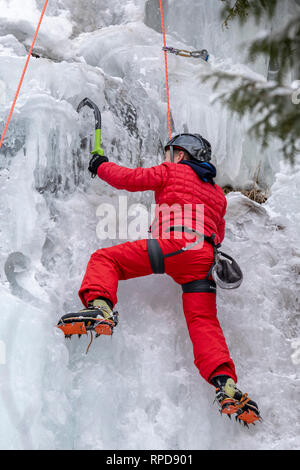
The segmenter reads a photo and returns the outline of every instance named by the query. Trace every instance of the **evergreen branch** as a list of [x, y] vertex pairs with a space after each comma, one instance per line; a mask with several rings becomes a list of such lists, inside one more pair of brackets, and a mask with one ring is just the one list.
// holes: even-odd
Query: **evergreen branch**
[[250, 134], [255, 135], [261, 142], [263, 148], [267, 147], [270, 143], [270, 139], [275, 137], [281, 140], [283, 144], [282, 149], [284, 156], [292, 162], [294, 162], [295, 154], [299, 152], [300, 136], [300, 105], [293, 104], [292, 99], [292, 95], [294, 91], [291, 87], [283, 86], [275, 82], [260, 81], [244, 76], [220, 72], [204, 77], [204, 81], [213, 80], [213, 89], [215, 90], [225, 82], [232, 84], [231, 89], [221, 93], [214, 101], [219, 100], [232, 111], [240, 116], [244, 116], [249, 113], [255, 120], [249, 130]]
[[250, 46], [248, 59], [253, 62], [258, 55], [269, 56], [272, 63], [278, 64], [278, 71], [277, 80], [281, 82], [284, 75], [288, 70], [296, 66], [300, 63], [300, 14], [289, 22], [281, 31], [277, 31], [275, 36], [270, 34], [263, 38], [255, 40]]
[[278, 2], [278, 0], [236, 0], [233, 6], [231, 0], [220, 0], [225, 4], [222, 13], [222, 17], [224, 21], [224, 26], [228, 28], [228, 23], [236, 18], [237, 18], [241, 24], [244, 24], [250, 15], [254, 16], [258, 23], [265, 13], [270, 19], [274, 16]]

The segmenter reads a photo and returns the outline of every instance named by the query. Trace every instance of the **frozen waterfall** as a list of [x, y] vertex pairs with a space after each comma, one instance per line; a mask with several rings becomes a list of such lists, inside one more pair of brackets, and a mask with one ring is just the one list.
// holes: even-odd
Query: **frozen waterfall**
[[[219, 318], [237, 369], [240, 384], [259, 402], [264, 422], [248, 430], [220, 417], [214, 398], [214, 389], [203, 381], [193, 363], [192, 347], [181, 306], [181, 290], [168, 278], [160, 275], [120, 282], [118, 308], [121, 319], [113, 338], [103, 337], [94, 342], [87, 356], [85, 337], [67, 342], [55, 326], [61, 314], [82, 306], [77, 294], [91, 252], [120, 240], [99, 241], [96, 234], [97, 208], [102, 201], [118, 205], [118, 192], [98, 179], [92, 180], [87, 171], [89, 147], [93, 131], [93, 116], [79, 116], [75, 109], [82, 98], [88, 96], [101, 107], [103, 123], [103, 147], [110, 160], [132, 167], [153, 165], [161, 162], [163, 145], [167, 138], [165, 86], [158, 0], [95, 0], [89, 3], [78, 0], [51, 0], [49, 4], [6, 139], [0, 153], [0, 289], [1, 301], [0, 358], [0, 449], [299, 449], [299, 322], [300, 224], [299, 208], [300, 162], [293, 168], [281, 161], [276, 145], [262, 153], [258, 143], [248, 136], [249, 116], [241, 120], [212, 100], [214, 94], [209, 83], [202, 83], [202, 77], [207, 67], [268, 77], [268, 64], [261, 60], [248, 64], [244, 44], [261, 32], [255, 24], [242, 31], [235, 22], [228, 30], [222, 28], [218, 3], [210, 0], [169, 0], [165, 2], [168, 44], [185, 49], [209, 49], [211, 59], [207, 65], [194, 59], [168, 55], [172, 117], [176, 132], [200, 132], [212, 142], [218, 173], [217, 184], [239, 188], [250, 187], [260, 167], [259, 183], [270, 192], [268, 201], [261, 206], [236, 191], [228, 195], [227, 229], [223, 249], [238, 259], [246, 277], [242, 287], [235, 292], [218, 292]], [[0, 0], [0, 128], [2, 132], [43, 4], [43, 0], [23, 0], [21, 9], [18, 0]], [[129, 203], [142, 203], [150, 207], [153, 195], [146, 193], [129, 194]]]

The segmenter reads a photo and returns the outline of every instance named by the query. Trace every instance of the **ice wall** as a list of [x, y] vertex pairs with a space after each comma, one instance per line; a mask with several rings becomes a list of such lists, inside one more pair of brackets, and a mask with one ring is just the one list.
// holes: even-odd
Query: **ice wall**
[[[5, 354], [0, 361], [0, 390], [1, 398], [0, 447], [15, 449], [223, 449], [299, 448], [295, 418], [297, 407], [296, 361], [291, 358], [298, 333], [296, 322], [300, 299], [295, 295], [299, 271], [299, 246], [297, 240], [300, 222], [296, 216], [300, 169], [280, 168], [272, 150], [262, 156], [258, 144], [247, 137], [248, 118], [241, 122], [219, 106], [211, 104], [212, 92], [209, 85], [202, 82], [202, 72], [208, 67], [192, 60], [169, 56], [172, 115], [176, 131], [201, 132], [212, 141], [221, 184], [250, 185], [258, 164], [262, 161], [261, 182], [270, 187], [279, 169], [267, 204], [262, 208], [235, 192], [228, 197], [227, 234], [224, 248], [238, 258], [245, 273], [245, 281], [239, 292], [219, 294], [219, 317], [236, 363], [241, 386], [259, 401], [265, 421], [263, 425], [247, 431], [221, 419], [213, 402], [214, 392], [199, 376], [193, 364], [192, 349], [181, 308], [181, 290], [163, 275], [120, 283], [118, 308], [121, 320], [113, 338], [100, 338], [85, 356], [87, 341], [74, 339], [68, 344], [54, 327], [61, 313], [80, 307], [77, 292], [90, 254], [100, 247], [120, 242], [116, 240], [101, 241], [96, 237], [97, 207], [101, 202], [112, 202], [118, 207], [118, 193], [103, 182], [90, 179], [86, 169], [93, 124], [90, 113], [80, 116], [75, 112], [78, 102], [87, 95], [98, 104], [103, 114], [103, 147], [111, 160], [129, 166], [150, 166], [161, 161], [163, 145], [167, 138], [164, 68], [157, 1], [131, 0], [105, 2], [97, 0], [83, 6], [82, 1], [52, 0], [49, 4], [37, 42], [36, 55], [32, 59], [0, 157], [1, 202], [0, 207], [0, 289], [2, 302], [0, 348]], [[257, 25], [249, 28], [244, 38], [236, 25], [227, 31], [220, 27], [218, 3], [205, 0], [191, 2], [174, 0], [166, 2], [166, 21], [169, 45], [182, 48], [207, 48], [211, 53], [211, 67], [267, 75], [267, 63], [248, 64], [239, 44], [257, 33]], [[18, 0], [0, 0], [0, 124], [3, 128], [42, 6], [42, 1], [24, 0], [21, 12]], [[142, 202], [150, 205], [152, 194], [129, 194], [129, 203]]]

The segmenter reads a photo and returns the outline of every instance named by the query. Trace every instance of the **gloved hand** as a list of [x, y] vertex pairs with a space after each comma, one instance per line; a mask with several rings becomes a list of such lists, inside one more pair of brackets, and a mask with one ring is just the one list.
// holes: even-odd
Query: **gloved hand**
[[98, 167], [103, 163], [109, 161], [107, 157], [98, 155], [93, 155], [89, 163], [89, 165], [88, 169], [92, 175], [92, 176], [96, 176], [97, 174]]

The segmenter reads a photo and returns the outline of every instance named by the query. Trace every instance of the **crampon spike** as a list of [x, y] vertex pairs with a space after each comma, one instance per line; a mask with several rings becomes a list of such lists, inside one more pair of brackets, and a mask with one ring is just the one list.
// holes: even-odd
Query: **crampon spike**
[[259, 411], [253, 408], [253, 402], [252, 405], [252, 410], [251, 407], [251, 403], [249, 399], [245, 395], [240, 402], [229, 399], [225, 399], [221, 404], [221, 408], [220, 413], [227, 415], [231, 419], [231, 415], [235, 415], [235, 420], [239, 422], [240, 424], [244, 423], [244, 426], [249, 427], [248, 424], [253, 424], [257, 421], [263, 421], [259, 414]]
[[253, 424], [257, 421], [262, 421], [261, 417], [255, 413], [251, 410], [248, 410], [237, 414], [236, 418], [239, 422], [243, 422], [245, 426], [249, 427], [248, 426], [248, 424]]

